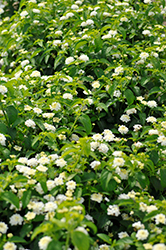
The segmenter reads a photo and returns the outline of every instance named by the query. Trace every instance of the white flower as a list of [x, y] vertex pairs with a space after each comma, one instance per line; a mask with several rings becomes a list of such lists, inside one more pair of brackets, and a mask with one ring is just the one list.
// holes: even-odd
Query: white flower
[[21, 65], [22, 69], [25, 65], [29, 64], [29, 60], [25, 60], [21, 62]]
[[118, 97], [122, 96], [121, 95], [121, 92], [119, 90], [115, 90], [113, 94], [113, 96]]
[[40, 13], [40, 10], [38, 9], [33, 9], [31, 10], [35, 13]]
[[0, 14], [4, 13], [4, 11], [1, 7], [0, 10]]
[[92, 83], [92, 87], [95, 88], [99, 88], [100, 86], [100, 85], [99, 81], [95, 81]]
[[103, 198], [102, 194], [97, 193], [93, 193], [91, 196], [91, 200], [95, 201], [99, 203], [101, 203], [101, 202]]
[[6, 142], [6, 137], [2, 134], [0, 132], [0, 144], [3, 146], [7, 145], [6, 144], [6, 143], [5, 140]]
[[10, 219], [9, 223], [13, 226], [16, 225], [22, 225], [23, 219], [22, 215], [21, 217], [20, 214], [15, 214], [11, 216]]
[[127, 22], [128, 20], [128, 18], [127, 17], [123, 17], [119, 20], [122, 22]]
[[93, 25], [94, 23], [95, 22], [91, 19], [89, 19], [86, 21], [86, 25]]
[[4, 95], [6, 93], [7, 93], [8, 90], [5, 86], [1, 85], [0, 86], [0, 93]]
[[83, 227], [80, 226], [78, 227], [74, 230], [79, 231], [87, 235], [88, 235], [88, 234], [87, 230]]
[[134, 128], [134, 132], [135, 132], [139, 131], [142, 127], [142, 125], [138, 124], [136, 124], [132, 127]]
[[76, 182], [72, 180], [70, 181], [69, 181], [66, 183], [67, 189], [72, 190], [74, 190], [76, 187]]
[[25, 217], [27, 220], [31, 220], [35, 218], [36, 214], [37, 213], [32, 212], [28, 212], [25, 216]]
[[66, 17], [67, 19], [74, 16], [75, 15], [71, 12], [70, 12], [66, 14]]
[[124, 72], [124, 70], [122, 66], [118, 66], [120, 67], [115, 68], [115, 75], [119, 75], [119, 74]]
[[147, 117], [146, 120], [147, 122], [151, 122], [152, 123], [157, 122], [157, 119], [155, 117], [151, 116]]
[[45, 172], [49, 169], [48, 168], [42, 165], [40, 165], [36, 167], [37, 170], [41, 172]]
[[6, 234], [6, 233], [8, 229], [7, 223], [6, 225], [4, 222], [0, 222], [0, 233], [5, 234]]
[[120, 119], [121, 121], [126, 122], [126, 123], [130, 121], [130, 119], [129, 115], [125, 115], [125, 114], [121, 116]]
[[3, 247], [3, 250], [16, 250], [17, 248], [17, 246], [12, 242], [6, 242]]
[[121, 151], [115, 151], [111, 154], [116, 157], [121, 157], [123, 152]]
[[137, 111], [135, 108], [130, 108], [132, 109], [129, 109], [126, 111], [127, 115], [133, 114], [138, 112]]
[[105, 244], [103, 244], [99, 246], [99, 250], [110, 250], [110, 246]]
[[164, 122], [161, 122], [161, 126], [165, 129], [166, 129], [166, 121], [162, 121]]
[[74, 60], [74, 57], [68, 57], [67, 59], [66, 57], [65, 64], [69, 64], [73, 62], [74, 62], [75, 58]]
[[48, 246], [48, 245], [52, 240], [52, 238], [48, 236], [44, 236], [43, 239], [42, 237], [38, 243], [40, 249], [42, 250], [46, 250]]
[[53, 43], [54, 46], [60, 45], [61, 44], [61, 40], [54, 40]]
[[103, 139], [102, 135], [98, 133], [92, 136], [93, 140], [98, 141], [102, 141]]
[[155, 129], [150, 129], [148, 132], [149, 135], [158, 135], [159, 133], [159, 131]]
[[148, 243], [144, 243], [146, 244], [143, 244], [143, 247], [147, 250], [153, 249], [152, 248], [152, 244]]
[[45, 130], [46, 129], [49, 131], [55, 132], [56, 128], [54, 126], [47, 123], [44, 123]]
[[61, 108], [61, 104], [57, 102], [53, 102], [50, 106], [51, 111], [52, 110], [59, 111]]
[[92, 11], [90, 14], [90, 16], [96, 16], [97, 14], [97, 12], [96, 11]]
[[125, 161], [124, 160], [123, 158], [117, 157], [113, 160], [113, 167], [117, 167], [124, 166]]
[[98, 148], [99, 152], [105, 153], [106, 154], [107, 153], [109, 149], [107, 145], [103, 143], [102, 142]]
[[126, 237], [130, 237], [129, 236], [127, 232], [120, 232], [119, 234], [118, 232], [118, 237], [121, 239]]
[[116, 30], [111, 30], [107, 33], [110, 35], [112, 36], [110, 37], [116, 37], [114, 36], [118, 33], [117, 32]]
[[79, 6], [75, 4], [74, 3], [71, 7], [71, 9], [76, 10], [80, 7]]
[[121, 169], [123, 168], [116, 167], [115, 173], [117, 173], [120, 177], [122, 180], [127, 180], [128, 178], [128, 171], [125, 169]]
[[35, 108], [33, 109], [34, 113], [41, 114], [42, 112], [43, 111], [39, 108]]
[[28, 15], [28, 12], [26, 11], [22, 11], [20, 14], [21, 17], [24, 17]]
[[159, 209], [154, 205], [149, 205], [150, 206], [147, 206], [146, 210], [148, 213], [152, 213], [150, 212], [155, 211]]
[[120, 213], [118, 205], [109, 205], [109, 207], [107, 209], [107, 214], [110, 215], [116, 216], [116, 217], [120, 215]]
[[159, 244], [155, 244], [152, 249], [153, 250], [166, 250], [166, 245], [163, 243], [157, 243]]
[[133, 222], [132, 227], [133, 227], [138, 230], [140, 229], [144, 229], [145, 228], [144, 224], [143, 224], [139, 221], [134, 223]]
[[31, 77], [41, 77], [41, 73], [38, 71], [36, 70], [32, 72], [30, 76]]
[[141, 33], [144, 35], [151, 36], [151, 34], [150, 30], [145, 30]]
[[90, 168], [95, 168], [101, 164], [99, 161], [95, 161], [91, 162], [90, 166], [92, 167]]
[[78, 58], [78, 59], [85, 62], [89, 61], [89, 57], [87, 55], [83, 54]]
[[148, 101], [147, 104], [148, 107], [152, 108], [157, 107], [157, 105], [156, 101], [151, 100], [153, 101]]
[[39, 161], [35, 158], [32, 158], [28, 160], [27, 163], [28, 166], [33, 166], [33, 167], [37, 166], [38, 162]]
[[166, 137], [164, 136], [159, 136], [157, 140], [158, 143], [161, 143], [162, 146], [166, 146]]
[[55, 162], [56, 165], [60, 167], [64, 167], [67, 163], [62, 157], [61, 159], [57, 159]]
[[147, 239], [147, 238], [149, 234], [148, 230], [144, 229], [140, 229], [137, 231], [136, 238], [139, 240], [143, 240]]
[[144, 0], [144, 3], [149, 3], [149, 4], [153, 2], [150, 0]]
[[48, 201], [45, 205], [44, 211], [47, 212], [52, 212], [56, 210], [57, 208], [57, 204], [51, 201], [49, 203]]
[[35, 127], [36, 125], [34, 121], [30, 119], [29, 119], [25, 121], [25, 125], [28, 127], [36, 128]]
[[54, 181], [52, 180], [47, 180], [46, 183], [48, 190], [50, 191], [56, 186]]
[[73, 99], [73, 95], [69, 93], [64, 93], [63, 96], [64, 99], [67, 99], [72, 100]]
[[166, 224], [166, 216], [163, 214], [157, 214], [155, 217], [155, 221], [157, 225], [161, 223], [162, 224]]
[[140, 56], [138, 56], [142, 59], [146, 59], [145, 60], [149, 57], [149, 54], [145, 52], [141, 52]]
[[123, 125], [119, 126], [118, 130], [121, 134], [125, 134], [129, 131], [127, 127]]
[[59, 30], [54, 33], [57, 35], [62, 35], [64, 33], [60, 30]]

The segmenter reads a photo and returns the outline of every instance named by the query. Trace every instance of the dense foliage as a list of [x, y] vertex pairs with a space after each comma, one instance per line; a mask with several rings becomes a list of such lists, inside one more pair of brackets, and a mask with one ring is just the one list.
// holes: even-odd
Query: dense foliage
[[166, 250], [166, 99], [166, 28], [163, 23], [166, 12], [165, 0], [152, 1], [148, 0], [141, 1], [127, 0], [123, 1], [113, 0], [100, 1], [96, 0], [48, 0], [42, 3], [40, 0], [18, 1], [9, 0], [0, 4], [0, 159], [0, 250], [39, 250], [135, 250]]

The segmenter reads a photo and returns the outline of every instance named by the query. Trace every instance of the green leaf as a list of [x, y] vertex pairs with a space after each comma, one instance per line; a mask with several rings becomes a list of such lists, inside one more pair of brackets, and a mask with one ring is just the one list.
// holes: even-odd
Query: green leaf
[[106, 105], [104, 103], [100, 103], [96, 105], [98, 106], [96, 107], [98, 107], [105, 110], [105, 112], [109, 113], [108, 112], [108, 109]]
[[87, 40], [83, 40], [83, 39], [79, 41], [78, 41], [75, 46], [74, 51], [74, 55], [76, 51], [77, 49], [78, 51], [78, 49], [86, 44], [87, 44]]
[[78, 250], [88, 250], [89, 248], [89, 237], [85, 234], [82, 232], [78, 231], [74, 231], [71, 235], [72, 242], [75, 247], [77, 247]]
[[149, 93], [149, 96], [155, 93], [157, 93], [161, 91], [162, 90], [158, 87], [154, 87], [149, 91], [148, 95]]
[[9, 106], [5, 109], [8, 117], [9, 124], [11, 124], [15, 122], [17, 118], [18, 114], [18, 112], [14, 106], [12, 105]]
[[23, 192], [22, 201], [23, 209], [27, 207], [25, 206], [27, 206], [29, 202], [31, 197], [31, 192], [32, 194], [31, 190], [27, 190]]
[[5, 134], [7, 134], [8, 130], [7, 126], [3, 123], [0, 123], [0, 133]]
[[148, 185], [149, 185], [149, 181], [148, 177], [141, 172], [136, 172], [135, 175], [136, 180], [137, 180], [143, 189]]
[[126, 38], [126, 30], [122, 27], [118, 27], [118, 31], [122, 34], [123, 38], [124, 41]]
[[47, 180], [45, 176], [41, 176], [43, 177], [40, 177], [39, 181], [44, 192], [46, 193], [47, 191], [47, 187], [46, 182]]
[[112, 241], [112, 240], [108, 235], [100, 233], [101, 234], [97, 234], [97, 236], [105, 242], [107, 242], [109, 245]]
[[163, 188], [166, 188], [166, 169], [160, 169], [160, 170], [161, 184]]
[[55, 59], [54, 64], [54, 71], [57, 67], [61, 62], [63, 58], [63, 55], [60, 55]]
[[133, 240], [129, 237], [125, 237], [123, 238], [118, 240], [116, 244], [118, 245], [125, 244], [132, 244], [133, 242]]
[[27, 235], [32, 229], [33, 225], [31, 224], [24, 224], [22, 228], [21, 227], [20, 235], [23, 239], [26, 235], [27, 237]]
[[47, 250], [62, 250], [62, 244], [58, 241], [52, 240], [49, 244], [47, 248]]
[[99, 33], [95, 38], [94, 40], [95, 48], [96, 46], [95, 51], [95, 52], [99, 52], [102, 47], [103, 41], [102, 41]]
[[17, 176], [12, 179], [12, 183], [21, 182], [27, 182], [28, 178], [27, 177], [22, 175], [19, 175]]
[[12, 204], [18, 208], [19, 210], [19, 199], [15, 194], [10, 191], [5, 191], [7, 192], [2, 193], [1, 197], [3, 201], [4, 200]]
[[146, 77], [143, 77], [141, 80], [141, 86], [145, 86], [151, 79]]
[[91, 121], [88, 115], [84, 114], [83, 115], [79, 117], [80, 122], [81, 122], [84, 127], [87, 134], [88, 136], [90, 134], [92, 130], [92, 126]]
[[42, 121], [40, 120], [38, 120], [34, 119], [34, 121], [42, 131], [45, 131], [45, 128]]
[[9, 242], [20, 243], [27, 243], [26, 240], [25, 241], [22, 237], [16, 236], [11, 237], [9, 240], [11, 241]]
[[130, 105], [134, 102], [135, 98], [134, 94], [133, 93], [130, 89], [126, 89], [124, 93], [125, 96], [129, 105]]
[[53, 224], [50, 222], [45, 222], [41, 224], [36, 228], [35, 229], [31, 237], [31, 240], [35, 240], [34, 239], [38, 234], [43, 233], [49, 231], [53, 228]]
[[145, 222], [149, 220], [159, 213], [159, 212], [160, 211], [157, 210], [153, 211], [148, 214], [144, 217], [143, 222]]
[[88, 222], [84, 222], [85, 225], [93, 230], [93, 233], [96, 234], [97, 232], [97, 228], [95, 224], [90, 221], [86, 221]]

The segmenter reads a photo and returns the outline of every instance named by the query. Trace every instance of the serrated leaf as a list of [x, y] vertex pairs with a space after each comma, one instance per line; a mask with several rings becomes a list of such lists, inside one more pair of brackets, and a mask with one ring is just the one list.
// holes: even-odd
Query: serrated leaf
[[75, 247], [77, 247], [78, 250], [88, 250], [89, 248], [89, 239], [88, 235], [87, 235], [82, 232], [78, 231], [74, 231], [71, 235], [72, 242]]
[[1, 194], [1, 199], [6, 201], [12, 204], [17, 208], [19, 209], [19, 199], [15, 194], [10, 191], [7, 191]]

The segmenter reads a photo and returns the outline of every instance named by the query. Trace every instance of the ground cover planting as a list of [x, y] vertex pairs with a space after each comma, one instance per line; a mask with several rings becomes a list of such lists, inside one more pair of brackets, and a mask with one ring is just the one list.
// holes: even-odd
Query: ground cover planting
[[139, 1], [127, 0], [123, 1], [113, 0], [100, 1], [96, 0], [72, 1], [66, 0], [28, 0], [0, 2], [0, 250], [136, 250], [166, 250], [166, 71], [166, 29], [165, 25], [166, 5], [164, 0], [153, 1], [149, 0]]

